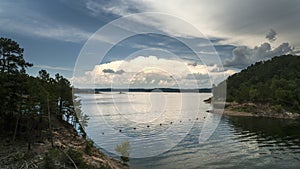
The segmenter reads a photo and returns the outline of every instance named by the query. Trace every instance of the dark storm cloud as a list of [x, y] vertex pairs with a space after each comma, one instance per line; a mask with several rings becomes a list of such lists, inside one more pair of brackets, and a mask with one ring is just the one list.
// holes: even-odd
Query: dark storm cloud
[[111, 69], [103, 69], [102, 72], [105, 73], [115, 73], [115, 71]]
[[277, 33], [274, 29], [270, 29], [268, 33], [266, 34], [265, 38], [269, 40], [271, 42], [273, 42], [278, 38], [276, 37]]
[[122, 70], [115, 71], [111, 69], [103, 69], [102, 72], [104, 73], [117, 74], [122, 75], [120, 74], [126, 73], [124, 72], [126, 71]]

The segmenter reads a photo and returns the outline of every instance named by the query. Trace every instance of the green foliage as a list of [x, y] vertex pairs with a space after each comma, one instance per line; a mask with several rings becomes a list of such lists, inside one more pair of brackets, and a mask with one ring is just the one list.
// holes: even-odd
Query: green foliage
[[[266, 61], [258, 62], [252, 65], [238, 73], [231, 76], [226, 80], [227, 86], [227, 101], [235, 101], [241, 103], [249, 102], [260, 103], [269, 103], [272, 105], [281, 105], [282, 110], [284, 109], [289, 111], [296, 112], [300, 113], [300, 57], [291, 55], [284, 55], [275, 57], [270, 60]], [[216, 90], [220, 90], [220, 84], [213, 89]], [[214, 94], [214, 97], [218, 98], [218, 94]]]
[[[69, 158], [69, 157], [74, 161], [75, 165], [79, 168], [89, 168], [89, 166], [87, 166], [83, 160], [82, 153], [73, 149], [70, 149], [65, 153], [57, 149], [50, 149], [45, 155], [44, 161], [44, 165], [43, 167], [47, 169], [67, 168], [73, 168], [74, 166], [74, 165], [70, 159]], [[66, 155], [66, 154], [69, 156], [68, 158]]]
[[32, 64], [27, 62], [24, 60], [23, 55], [24, 49], [20, 47], [18, 43], [8, 38], [2, 38], [1, 36], [0, 41], [0, 72], [5, 72], [10, 74], [13, 73], [25, 73], [25, 68], [33, 66], [32, 65]]
[[74, 110], [76, 114], [75, 113], [75, 117], [74, 115], [76, 121], [80, 123], [79, 128], [78, 128], [81, 134], [85, 139], [86, 137], [85, 127], [89, 126], [88, 125], [87, 122], [88, 124], [89, 117], [82, 112], [81, 109], [81, 101], [76, 98], [76, 96], [74, 96]]
[[44, 164], [43, 168], [48, 169], [55, 169], [59, 167], [57, 166], [61, 164], [59, 162], [62, 155], [59, 151], [60, 150], [54, 149], [51, 150], [45, 154], [44, 160]]
[[[77, 167], [82, 168], [85, 164], [83, 160], [83, 156], [82, 158], [83, 154], [82, 153], [74, 149], [69, 149], [67, 152], [67, 153], [74, 162], [75, 162], [76, 166], [79, 166]], [[64, 161], [65, 161], [67, 165], [72, 166], [73, 164], [68, 158], [64, 156], [65, 157]]]
[[256, 107], [252, 105], [247, 105], [249, 106], [237, 107], [232, 108], [233, 111], [244, 112], [249, 112], [251, 113], [255, 112], [256, 108]]
[[86, 154], [91, 155], [93, 146], [94, 146], [94, 144], [93, 140], [89, 139], [87, 139], [85, 149], [85, 153], [88, 153]]
[[271, 107], [276, 113], [280, 113], [283, 112], [283, 107], [280, 105], [275, 105]]
[[[49, 169], [55, 169], [62, 168], [60, 169], [69, 168], [74, 168], [74, 166], [73, 161], [77, 167], [77, 168], [82, 169], [98, 169], [97, 167], [86, 164], [83, 159], [83, 155], [81, 152], [74, 149], [70, 149], [65, 152], [65, 153], [58, 149], [50, 149], [45, 155], [43, 162], [42, 168]], [[110, 168], [110, 167], [104, 164], [104, 165], [99, 168], [107, 169]], [[70, 157], [72, 160], [72, 161], [69, 159]], [[67, 154], [68, 156], [65, 155]]]
[[[65, 120], [69, 122], [69, 118], [73, 117], [74, 121], [74, 126], [78, 125], [80, 119], [75, 112], [76, 107], [76, 105], [80, 106], [80, 101], [74, 106], [73, 99], [72, 88], [70, 83], [67, 79], [57, 73], [54, 78], [45, 70], [39, 71], [38, 77], [33, 77], [26, 74], [26, 68], [32, 66], [32, 64], [25, 61], [23, 57], [24, 48], [20, 48], [19, 43], [7, 38], [0, 38], [0, 98], [1, 102], [0, 111], [0, 134], [3, 133], [13, 136], [13, 140], [16, 138], [26, 138], [29, 144], [28, 146], [30, 149], [30, 145], [38, 135], [41, 139], [41, 130], [48, 130], [49, 128], [47, 117], [49, 113], [51, 117], [55, 116], [60, 120]], [[88, 118], [81, 113], [80, 114], [87, 122]], [[85, 121], [85, 126], [87, 125]]]

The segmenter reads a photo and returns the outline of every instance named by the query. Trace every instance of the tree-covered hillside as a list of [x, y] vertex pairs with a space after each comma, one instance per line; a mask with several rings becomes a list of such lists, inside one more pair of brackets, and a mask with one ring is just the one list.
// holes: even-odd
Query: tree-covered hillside
[[[230, 102], [235, 101], [239, 103], [251, 102], [256, 103], [265, 104], [269, 104], [278, 108], [279, 109], [284, 109], [288, 111], [300, 113], [300, 56], [288, 55], [278, 56], [271, 59], [272, 60], [258, 62], [252, 65], [238, 73], [231, 76], [226, 80], [227, 86], [227, 101]], [[217, 91], [218, 87], [214, 88], [214, 90]], [[213, 95], [217, 98], [216, 94]]]
[[[24, 49], [20, 47], [18, 43], [8, 38], [0, 38], [0, 99], [1, 103], [0, 108], [0, 168], [45, 168], [49, 169], [64, 168], [129, 168], [129, 167], [108, 158], [98, 151], [91, 140], [86, 139], [86, 134], [83, 129], [87, 124], [88, 117], [80, 111], [80, 101], [73, 98], [71, 83], [65, 78], [57, 73], [53, 78], [46, 70], [40, 70], [37, 78], [26, 74], [26, 68], [31, 67], [31, 63], [26, 62], [23, 56]], [[81, 130], [80, 137], [77, 129]]]
[[8, 38], [0, 38], [0, 99], [1, 103], [0, 110], [0, 137], [3, 136], [7, 138], [11, 138], [12, 141], [25, 138], [28, 143], [28, 150], [34, 142], [42, 140], [51, 136], [51, 123], [50, 118], [56, 117], [62, 121], [74, 116], [74, 124], [78, 122], [78, 114], [75, 113], [71, 84], [67, 79], [57, 73], [54, 78], [44, 70], [39, 71], [38, 77], [34, 77], [26, 74], [26, 68], [31, 67], [31, 63], [26, 62], [23, 56], [24, 49], [20, 47], [18, 43]]

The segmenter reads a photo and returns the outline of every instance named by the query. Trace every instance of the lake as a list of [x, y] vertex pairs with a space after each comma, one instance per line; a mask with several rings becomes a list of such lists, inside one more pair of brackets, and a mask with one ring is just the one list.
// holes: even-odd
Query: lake
[[[112, 157], [118, 158], [114, 149], [117, 144], [121, 144], [125, 141], [129, 141], [130, 145], [130, 160], [129, 164], [134, 168], [156, 168], [154, 169], [208, 168], [299, 168], [300, 164], [300, 121], [277, 119], [250, 117], [226, 117], [215, 114], [207, 113], [206, 110], [211, 109], [210, 105], [201, 101], [211, 96], [206, 93], [167, 93], [153, 92], [151, 93], [106, 93], [94, 95], [90, 94], [77, 94], [81, 98], [82, 106], [82, 111], [89, 116], [88, 125], [86, 129], [87, 134], [97, 145], [101, 150]], [[204, 136], [200, 135], [204, 133], [209, 133]], [[199, 139], [204, 141], [199, 143]], [[206, 139], [205, 136], [211, 136]]]

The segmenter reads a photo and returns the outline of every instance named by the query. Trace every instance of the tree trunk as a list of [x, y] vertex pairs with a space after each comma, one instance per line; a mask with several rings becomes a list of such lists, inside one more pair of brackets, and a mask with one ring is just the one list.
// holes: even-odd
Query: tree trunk
[[53, 140], [52, 130], [51, 121], [50, 111], [49, 102], [48, 96], [47, 94], [47, 99], [48, 113], [48, 123], [49, 125], [50, 137], [52, 149], [54, 147]]
[[40, 141], [42, 141], [42, 123], [43, 125], [42, 120], [42, 114], [40, 111], [39, 115], [39, 119], [38, 128], [38, 136]]
[[63, 120], [62, 105], [62, 101], [63, 103], [62, 98], [60, 98], [59, 105], [59, 114], [60, 120]]
[[13, 141], [14, 143], [18, 129], [19, 123], [19, 114], [17, 117], [14, 133], [12, 142]]

